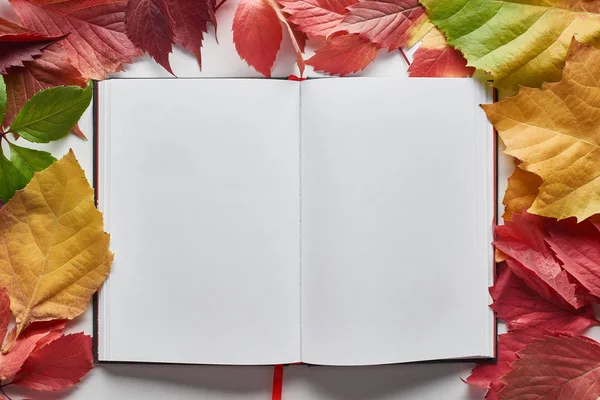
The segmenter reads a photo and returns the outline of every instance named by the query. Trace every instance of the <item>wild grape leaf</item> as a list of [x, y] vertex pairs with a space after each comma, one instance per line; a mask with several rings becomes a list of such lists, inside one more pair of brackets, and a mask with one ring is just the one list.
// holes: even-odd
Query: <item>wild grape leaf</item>
[[359, 0], [278, 0], [283, 7], [283, 12], [288, 13], [290, 22], [297, 25], [299, 29], [310, 37], [326, 37], [335, 30], [343, 18], [347, 8]]
[[64, 36], [49, 36], [28, 30], [6, 19], [0, 18], [0, 73], [3, 74], [7, 73], [7, 69], [14, 66], [23, 66], [23, 61], [31, 61], [36, 57], [42, 54], [43, 49], [44, 49]]
[[71, 150], [67, 155], [44, 170], [36, 174], [28, 185], [14, 196], [0, 211], [0, 285], [8, 289], [11, 301], [11, 309], [16, 318], [17, 326], [17, 337], [31, 322], [57, 319], [71, 319], [82, 313], [86, 308], [89, 300], [108, 275], [113, 256], [108, 248], [109, 236], [103, 229], [102, 214], [95, 208], [93, 191]]
[[471, 374], [466, 380], [467, 383], [473, 385], [489, 389], [485, 399], [493, 398], [504, 385], [499, 379], [509, 371], [511, 363], [518, 359], [517, 352], [532, 343], [537, 339], [545, 337], [549, 332], [540, 329], [530, 328], [498, 335], [497, 352], [497, 363], [483, 363], [479, 364], [472, 370]]
[[164, 68], [169, 72], [173, 74], [169, 61], [169, 55], [172, 51], [172, 45], [174, 41], [173, 20], [170, 14], [165, 0], [130, 0], [127, 2], [126, 17], [127, 33], [132, 42], [141, 49], [147, 52]]
[[408, 72], [411, 77], [471, 77], [475, 70], [475, 68], [466, 66], [467, 62], [459, 51], [455, 49], [447, 43], [442, 33], [437, 29], [432, 29], [423, 39], [422, 43], [415, 53], [413, 61], [409, 67]]
[[316, 50], [314, 55], [305, 63], [312, 66], [315, 70], [325, 72], [329, 74], [344, 76], [364, 69], [377, 57], [378, 49], [376, 46], [357, 35], [342, 35], [329, 38], [326, 42], [324, 46]]
[[126, 0], [8, 0], [24, 26], [32, 30], [51, 36], [69, 35], [58, 43], [64, 52], [60, 56], [67, 59], [86, 79], [104, 79], [108, 73], [123, 70], [123, 63], [132, 63], [132, 58], [141, 55], [140, 51], [127, 37], [125, 22]]
[[582, 307], [587, 301], [580, 294], [573, 278], [563, 269], [545, 240], [547, 236], [546, 218], [524, 213], [520, 215], [513, 215], [512, 221], [505, 221], [505, 225], [494, 227], [494, 246], [512, 259], [507, 260], [507, 265], [533, 289], [539, 294], [550, 301], [558, 294], [566, 302], [576, 308]]
[[24, 62], [24, 67], [14, 67], [9, 69], [8, 74], [4, 76], [7, 88], [8, 97], [5, 118], [5, 125], [10, 125], [17, 113], [29, 99], [39, 91], [47, 88], [59, 86], [69, 86], [74, 85], [82, 87], [87, 87], [87, 79], [81, 76], [78, 70], [65, 59], [65, 55], [59, 44], [53, 44], [44, 50], [44, 53], [34, 61]]
[[10, 309], [10, 299], [8, 294], [8, 290], [5, 288], [1, 288], [0, 291], [0, 342], [3, 341], [8, 331], [8, 327], [12, 316]]
[[4, 155], [2, 148], [0, 148], [0, 200], [5, 203], [13, 197], [16, 191], [24, 187], [28, 183], [27, 179], [8, 158]]
[[504, 195], [502, 203], [506, 207], [502, 216], [504, 220], [511, 220], [513, 214], [520, 214], [524, 209], [528, 209], [533, 203], [539, 192], [539, 188], [542, 182], [540, 177], [517, 166], [512, 174], [508, 179], [508, 185]]
[[541, 296], [528, 286], [508, 268], [502, 268], [494, 286], [489, 289], [494, 302], [491, 307], [500, 319], [504, 320], [510, 330], [516, 330], [533, 327], [541, 328], [551, 331], [559, 331], [569, 333], [578, 333], [598, 323], [591, 305], [584, 306], [577, 309], [567, 304], [557, 295], [550, 301]]
[[511, 371], [501, 378], [502, 382], [506, 385], [499, 393], [500, 399], [507, 400], [519, 399], [590, 400], [596, 400], [600, 395], [600, 344], [592, 339], [578, 335], [554, 334], [543, 339], [535, 341], [517, 353], [519, 358], [511, 364]]
[[342, 21], [335, 31], [342, 31], [358, 35], [381, 48], [386, 48], [391, 51], [405, 45], [410, 38], [413, 31], [417, 31], [428, 19], [423, 6], [416, 0], [362, 0], [350, 6]]
[[422, 0], [431, 21], [446, 34], [449, 44], [460, 50], [469, 62], [469, 66], [491, 73], [497, 87], [516, 88], [519, 84], [538, 87], [544, 82], [560, 80], [562, 66], [573, 34], [580, 41], [586, 43], [600, 43], [600, 3], [593, 1], [580, 1], [558, 0], [554, 1], [522, 0], [518, 1], [508, 0]]
[[541, 89], [522, 88], [517, 95], [497, 103], [482, 106], [506, 145], [506, 153], [523, 161], [520, 167], [539, 176], [543, 180], [538, 194], [528, 211], [534, 214], [560, 219], [575, 217], [580, 221], [600, 212], [600, 137], [597, 133], [600, 129], [600, 86], [598, 80], [600, 73], [600, 50], [574, 41], [571, 46], [561, 82], [544, 84]]
[[63, 390], [74, 385], [93, 368], [92, 345], [92, 338], [82, 333], [78, 333], [60, 337], [43, 347], [34, 351], [26, 361], [12, 382], [13, 384], [35, 390], [48, 391]]
[[204, 34], [208, 32], [208, 22], [212, 22], [216, 26], [213, 9], [209, 1], [205, 0], [167, 0], [168, 10], [174, 22], [173, 29], [175, 42], [180, 44], [196, 56], [199, 65], [201, 68], [201, 48]]
[[21, 147], [11, 142], [7, 141], [9, 145], [11, 155], [10, 160], [15, 167], [25, 178], [28, 182], [32, 179], [34, 172], [38, 172], [43, 170], [50, 166], [56, 160], [50, 153], [43, 151]]

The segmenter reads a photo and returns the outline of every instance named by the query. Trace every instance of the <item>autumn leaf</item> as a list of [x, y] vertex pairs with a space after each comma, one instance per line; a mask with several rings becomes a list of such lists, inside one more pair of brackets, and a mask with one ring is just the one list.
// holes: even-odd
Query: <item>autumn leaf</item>
[[36, 57], [42, 54], [43, 49], [44, 49], [64, 36], [49, 36], [28, 30], [6, 19], [0, 18], [0, 74], [6, 74], [8, 68], [16, 66], [23, 66], [23, 61], [32, 61]]
[[5, 287], [0, 290], [0, 342], [2, 342], [7, 334], [10, 321], [12, 317], [12, 314], [10, 310], [10, 299], [8, 293], [8, 291]]
[[459, 51], [455, 49], [447, 43], [442, 33], [437, 29], [432, 29], [423, 39], [421, 46], [415, 52], [413, 61], [409, 67], [408, 72], [411, 77], [471, 77], [475, 70], [475, 68], [466, 66], [467, 62]]
[[315, 70], [342, 76], [357, 72], [366, 68], [375, 58], [378, 52], [378, 48], [374, 44], [370, 43], [358, 35], [343, 35], [339, 36], [335, 36], [327, 40], [324, 46], [316, 50], [314, 55], [305, 63], [312, 66]]
[[505, 210], [502, 216], [504, 220], [512, 220], [512, 215], [521, 213], [524, 209], [528, 209], [533, 203], [539, 192], [539, 187], [542, 182], [540, 177], [517, 166], [512, 174], [508, 179], [508, 185], [502, 202], [505, 207]]
[[301, 31], [307, 34], [310, 38], [315, 37], [326, 37], [335, 30], [343, 18], [347, 8], [359, 0], [278, 0], [283, 7], [282, 11], [288, 14], [290, 22], [296, 24]]
[[591, 305], [587, 305], [576, 309], [560, 299], [556, 294], [553, 302], [541, 296], [528, 286], [508, 268], [502, 268], [494, 286], [489, 289], [494, 302], [491, 307], [500, 319], [504, 320], [510, 330], [514, 330], [535, 327], [557, 332], [578, 333], [598, 323]]
[[535, 341], [517, 353], [519, 358], [511, 364], [511, 370], [500, 379], [506, 386], [499, 392], [499, 398], [504, 400], [523, 399], [546, 399], [565, 400], [569, 399], [586, 400], [596, 400], [600, 395], [600, 344], [589, 338], [578, 335], [554, 334], [543, 339]]
[[600, 74], [600, 50], [573, 41], [562, 80], [556, 83], [545, 83], [541, 89], [522, 88], [517, 95], [497, 103], [482, 106], [506, 145], [506, 153], [523, 161], [520, 167], [539, 176], [542, 181], [538, 194], [528, 211], [534, 214], [560, 219], [575, 217], [580, 221], [600, 212], [600, 136], [600, 88], [597, 78]]
[[92, 338], [82, 333], [63, 336], [34, 351], [26, 361], [11, 383], [20, 386], [39, 391], [56, 391], [68, 388], [79, 382], [82, 377], [93, 368], [92, 345]]
[[169, 13], [167, 4], [165, 0], [130, 0], [127, 2], [126, 17], [126, 22], [128, 35], [132, 42], [142, 50], [147, 52], [164, 68], [169, 72], [173, 74], [169, 61], [169, 55], [172, 51], [172, 45], [174, 41], [173, 20]]
[[50, 36], [57, 36], [68, 35], [57, 44], [63, 49], [61, 57], [67, 59], [86, 79], [105, 79], [108, 73], [123, 70], [123, 63], [132, 63], [132, 57], [141, 56], [140, 52], [127, 36], [125, 22], [126, 0], [93, 0], [89, 1], [59, 0], [48, 1], [40, 0], [9, 0], [14, 10], [25, 27]]
[[72, 151], [43, 171], [36, 173], [30, 183], [13, 197], [0, 211], [0, 284], [8, 289], [11, 301], [11, 309], [16, 318], [17, 326], [17, 337], [31, 322], [57, 319], [72, 319], [84, 311], [90, 298], [108, 275], [113, 256], [108, 248], [109, 236], [103, 229], [102, 215], [94, 206], [93, 190], [89, 185]]
[[52, 87], [61, 86], [74, 86], [87, 87], [87, 79], [81, 76], [78, 70], [65, 59], [65, 55], [59, 44], [53, 44], [44, 50], [43, 54], [38, 58], [33, 61], [23, 63], [25, 67], [14, 67], [9, 69], [8, 73], [3, 77], [6, 83], [8, 96], [5, 118], [5, 124], [10, 125], [17, 113], [29, 99], [33, 97], [38, 91]]
[[212, 22], [216, 26], [216, 21], [213, 9], [209, 2], [205, 0], [167, 0], [168, 10], [174, 22], [173, 29], [175, 42], [180, 44], [186, 49], [191, 52], [196, 56], [199, 65], [201, 68], [201, 49], [204, 33], [208, 32], [208, 22]]
[[497, 87], [514, 88], [518, 85], [539, 86], [546, 81], [555, 81], [560, 79], [563, 62], [567, 53], [567, 49], [573, 35], [581, 42], [592, 44], [600, 41], [600, 2], [579, 2], [564, 0], [551, 1], [523, 0], [518, 1], [506, 0], [421, 0], [432, 22], [446, 34], [449, 44], [461, 51], [471, 66], [483, 71], [490, 72]]
[[381, 48], [386, 48], [392, 51], [404, 46], [411, 37], [414, 31], [418, 31], [420, 27], [428, 21], [425, 10], [418, 0], [362, 0], [348, 7], [348, 11], [336, 30], [358, 35]]

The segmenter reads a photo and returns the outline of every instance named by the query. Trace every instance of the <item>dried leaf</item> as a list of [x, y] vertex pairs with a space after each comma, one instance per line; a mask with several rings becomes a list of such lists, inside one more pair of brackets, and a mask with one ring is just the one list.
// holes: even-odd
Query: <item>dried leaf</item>
[[473, 67], [466, 67], [467, 62], [459, 51], [455, 49], [447, 43], [442, 33], [437, 29], [432, 29], [423, 39], [422, 43], [415, 53], [413, 61], [408, 70], [411, 77], [471, 77], [475, 70]]
[[315, 70], [325, 72], [329, 74], [344, 76], [365, 69], [376, 57], [378, 50], [376, 46], [357, 35], [342, 35], [340, 36], [335, 36], [327, 40], [324, 46], [316, 50], [315, 54], [310, 59], [306, 61], [306, 64], [313, 66]]
[[103, 229], [102, 215], [94, 206], [93, 190], [89, 185], [72, 151], [44, 171], [37, 173], [26, 187], [17, 193], [0, 211], [0, 284], [7, 287], [11, 300], [11, 308], [17, 320], [17, 336], [31, 322], [57, 319], [72, 319], [84, 311], [90, 298], [108, 275], [113, 256], [108, 248], [109, 236]]

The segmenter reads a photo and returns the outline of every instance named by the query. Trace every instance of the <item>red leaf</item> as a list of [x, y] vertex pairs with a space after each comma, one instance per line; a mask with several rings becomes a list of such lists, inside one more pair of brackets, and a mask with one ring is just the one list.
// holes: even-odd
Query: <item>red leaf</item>
[[82, 333], [78, 333], [61, 337], [33, 352], [24, 364], [12, 383], [35, 390], [50, 391], [63, 390], [79, 382], [82, 377], [93, 368], [92, 347], [92, 338]]
[[126, 13], [126, 21], [128, 36], [138, 47], [147, 52], [164, 68], [169, 72], [173, 74], [169, 61], [169, 55], [172, 51], [172, 45], [174, 41], [173, 21], [168, 10], [166, 0], [129, 0], [127, 4]]
[[233, 38], [237, 52], [241, 58], [263, 75], [270, 77], [270, 72], [273, 65], [282, 40], [282, 31], [278, 15], [274, 9], [269, 3], [269, 0], [240, 0], [236, 9], [233, 22]]
[[9, 0], [14, 9], [24, 26], [32, 30], [52, 36], [69, 35], [58, 43], [64, 51], [61, 55], [62, 60], [68, 59], [83, 77], [90, 79], [104, 79], [108, 73], [123, 70], [122, 63], [131, 63], [131, 58], [142, 54], [127, 37], [125, 22], [124, 23], [127, 0]]
[[8, 68], [15, 66], [23, 66], [23, 61], [31, 61], [36, 57], [42, 54], [42, 50], [64, 36], [49, 36], [33, 32], [5, 19], [0, 18], [0, 73], [5, 74]]
[[532, 343], [537, 339], [545, 337], [548, 332], [536, 329], [526, 329], [498, 335], [497, 363], [483, 363], [479, 364], [472, 370], [471, 374], [466, 380], [467, 383], [473, 385], [489, 389], [486, 398], [493, 398], [504, 385], [498, 380], [510, 370], [511, 363], [518, 359], [517, 352]]
[[293, 23], [297, 25], [299, 29], [310, 37], [326, 37], [333, 32], [342, 20], [348, 6], [354, 4], [359, 0], [278, 0], [283, 7], [283, 11], [290, 15], [289, 20]]
[[201, 68], [201, 49], [204, 33], [208, 32], [208, 22], [214, 22], [214, 15], [211, 4], [206, 0], [167, 0], [168, 8], [170, 14], [174, 22], [174, 27], [175, 40], [196, 56], [199, 65]]
[[493, 310], [497, 312], [498, 316], [507, 323], [509, 330], [514, 330], [532, 327], [536, 327], [554, 331], [558, 331], [570, 333], [578, 333], [598, 323], [591, 305], [586, 306], [576, 309], [564, 301], [556, 294], [554, 303], [542, 297], [530, 288], [508, 268], [504, 267], [501, 271], [496, 283], [489, 291], [495, 301], [491, 306]]
[[[505, 221], [505, 225], [495, 227], [495, 247], [517, 262], [508, 261], [508, 266], [533, 289], [548, 300], [553, 298], [553, 291], [557, 293], [567, 302], [577, 308], [583, 306], [587, 300], [580, 295], [575, 282], [561, 266], [545, 241], [547, 234], [546, 226], [551, 220], [524, 212], [522, 215], [514, 214], [512, 221]], [[535, 277], [539, 277], [541, 281], [536, 280]]]
[[344, 35], [340, 36], [335, 36], [327, 40], [324, 46], [316, 50], [315, 55], [310, 58], [306, 63], [313, 66], [315, 70], [342, 76], [357, 72], [367, 67], [376, 57], [378, 50], [376, 46], [363, 39], [357, 35]]
[[411, 29], [415, 23], [418, 28], [428, 20], [424, 7], [420, 5], [419, 0], [362, 0], [349, 7], [349, 12], [344, 17], [337, 30], [359, 35], [365, 39], [377, 45], [381, 48], [386, 48], [391, 51], [405, 45], [410, 38]]
[[455, 49], [447, 43], [443, 34], [438, 29], [432, 29], [424, 38], [422, 43], [415, 53], [413, 61], [408, 70], [411, 77], [471, 77], [476, 68], [471, 67], [467, 67], [467, 60], [463, 57], [461, 52]]
[[600, 396], [600, 343], [583, 336], [574, 336], [562, 334], [557, 334], [535, 342], [518, 352], [519, 359], [512, 363], [511, 370], [501, 380], [506, 385], [499, 393], [500, 399], [508, 400], [512, 399], [595, 400]]
[[3, 341], [6, 335], [12, 314], [10, 307], [10, 299], [8, 294], [8, 290], [5, 288], [0, 289], [0, 343]]
[[80, 138], [80, 139], [87, 140], [86, 136], [85, 135], [79, 126], [79, 125], [77, 122], [71, 130], [71, 133]]
[[24, 62], [24, 67], [14, 67], [9, 69], [8, 74], [4, 76], [5, 81], [7, 88], [7, 106], [5, 118], [5, 124], [10, 125], [17, 113], [27, 100], [31, 98], [37, 91], [51, 87], [63, 85], [75, 85], [84, 87], [87, 83], [87, 80], [81, 76], [78, 70], [74, 67], [65, 59], [65, 55], [58, 43], [52, 45], [45, 50], [42, 56], [33, 61], [28, 62]]

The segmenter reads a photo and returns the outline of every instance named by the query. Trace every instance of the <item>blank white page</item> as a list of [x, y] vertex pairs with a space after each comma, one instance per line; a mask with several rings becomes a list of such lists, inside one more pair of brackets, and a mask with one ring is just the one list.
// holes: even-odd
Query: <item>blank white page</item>
[[488, 99], [486, 88], [470, 79], [438, 79], [350, 78], [307, 81], [301, 86], [302, 200], [302, 358], [305, 363], [339, 365], [379, 364], [466, 357], [490, 357], [494, 355], [494, 317], [489, 305], [488, 286], [492, 283], [493, 260], [491, 228], [493, 219], [493, 131], [479, 105]]
[[105, 214], [106, 230], [111, 233], [111, 247], [115, 254], [113, 269], [101, 292], [99, 304], [99, 360], [218, 364], [275, 364], [300, 361], [299, 288], [299, 82], [271, 80], [126, 79], [99, 83], [99, 205]]

